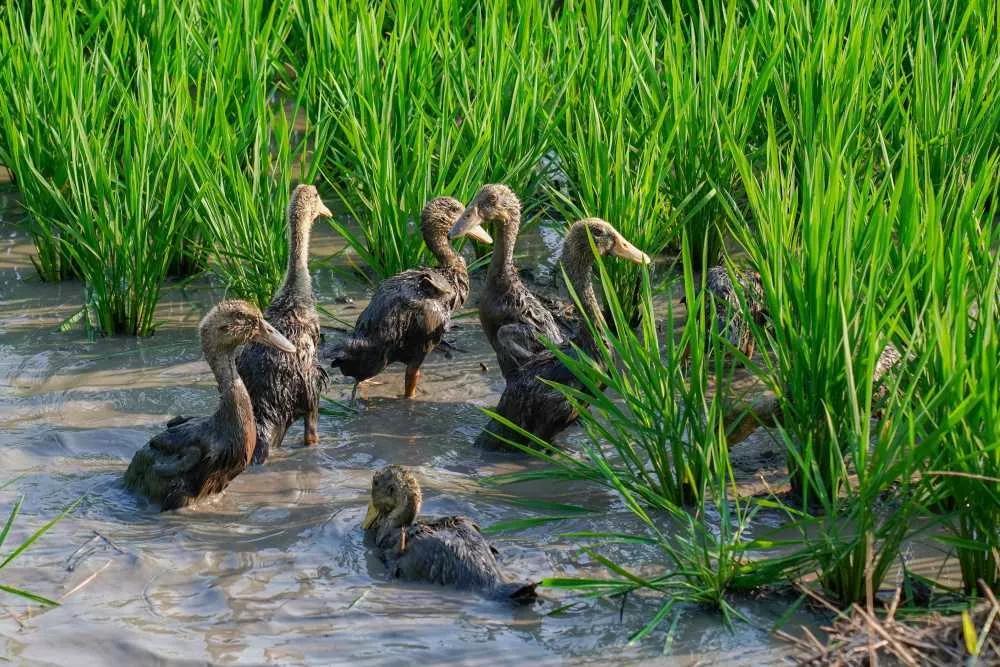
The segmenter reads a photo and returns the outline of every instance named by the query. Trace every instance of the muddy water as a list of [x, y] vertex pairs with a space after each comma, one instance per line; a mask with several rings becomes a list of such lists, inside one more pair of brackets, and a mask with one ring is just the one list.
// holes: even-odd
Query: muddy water
[[[296, 427], [269, 463], [242, 474], [220, 498], [163, 516], [124, 491], [119, 481], [133, 453], [173, 415], [206, 413], [216, 402], [216, 391], [197, 344], [195, 326], [205, 307], [219, 295], [207, 287], [167, 290], [158, 314], [162, 324], [151, 338], [88, 339], [81, 330], [58, 331], [59, 324], [79, 307], [79, 284], [39, 284], [29, 263], [30, 245], [17, 223], [14, 207], [0, 206], [0, 315], [0, 481], [16, 480], [0, 492], [0, 521], [19, 494], [24, 496], [23, 511], [7, 543], [8, 549], [79, 498], [80, 506], [22, 557], [0, 572], [0, 583], [21, 586], [62, 601], [61, 607], [45, 610], [0, 597], [0, 654], [22, 664], [190, 664], [469, 663], [493, 664], [499, 660], [556, 663], [662, 658], [663, 631], [632, 647], [625, 640], [658, 608], [653, 600], [632, 597], [626, 604], [587, 600], [557, 615], [547, 614], [574, 599], [552, 590], [535, 609], [513, 608], [463, 593], [389, 581], [363, 545], [361, 527], [372, 469], [390, 462], [414, 466], [424, 487], [426, 515], [464, 513], [484, 525], [532, 514], [515, 502], [521, 498], [581, 502], [596, 510], [595, 516], [495, 538], [507, 571], [522, 578], [600, 574], [564, 531], [619, 528], [629, 517], [612, 497], [587, 485], [523, 486], [500, 491], [479, 484], [481, 477], [536, 466], [519, 455], [477, 452], [470, 444], [484, 420], [477, 408], [495, 402], [502, 383], [474, 317], [462, 318], [453, 338], [461, 353], [430, 358], [417, 401], [401, 401], [402, 374], [395, 368], [370, 387], [358, 415], [321, 417], [319, 447], [301, 448], [301, 426]], [[779, 660], [786, 649], [767, 632], [788, 601], [736, 603], [752, 622], [726, 632], [714, 613], [685, 608], [668, 656], [682, 664], [762, 664]], [[337, 316], [351, 322], [364, 305], [364, 290], [321, 270], [315, 276], [320, 299]], [[607, 548], [603, 551], [641, 567], [643, 554]], [[343, 399], [351, 387], [338, 377], [328, 396]], [[331, 239], [321, 234], [314, 254], [321, 256]]]

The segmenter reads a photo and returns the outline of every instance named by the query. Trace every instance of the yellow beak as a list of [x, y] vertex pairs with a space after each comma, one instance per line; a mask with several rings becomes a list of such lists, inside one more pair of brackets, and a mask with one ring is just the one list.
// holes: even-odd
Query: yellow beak
[[366, 515], [362, 522], [362, 528], [366, 530], [370, 528], [374, 524], [378, 517], [379, 513], [373, 502], [369, 501]]
[[637, 248], [623, 237], [619, 235], [616, 243], [611, 252], [615, 256], [640, 264], [650, 264], [651, 261], [648, 255]]

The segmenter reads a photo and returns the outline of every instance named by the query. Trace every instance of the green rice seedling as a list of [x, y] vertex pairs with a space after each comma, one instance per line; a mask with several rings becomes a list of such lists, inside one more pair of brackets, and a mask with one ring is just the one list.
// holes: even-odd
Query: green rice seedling
[[427, 200], [444, 192], [467, 198], [478, 185], [474, 168], [479, 156], [461, 143], [461, 123], [456, 123], [458, 102], [448, 88], [439, 84], [446, 51], [455, 48], [455, 36], [444, 32], [438, 11], [413, 4], [394, 8], [391, 33], [383, 36], [383, 25], [388, 19], [384, 4], [371, 11], [359, 7], [357, 21], [336, 38], [346, 53], [332, 60], [342, 68], [320, 73], [323, 106], [319, 112], [320, 132], [329, 137], [330, 145], [326, 167], [329, 181], [356, 226], [334, 220], [333, 226], [372, 273], [383, 278], [424, 262], [427, 252], [416, 229], [420, 209]]
[[[772, 123], [769, 130], [767, 165], [755, 171], [739, 146], [732, 146], [733, 156], [742, 178], [754, 224], [747, 222], [734, 204], [729, 209], [737, 221], [732, 230], [746, 250], [751, 264], [760, 272], [765, 306], [770, 315], [770, 328], [757, 332], [767, 353], [759, 376], [777, 397], [788, 448], [788, 465], [794, 491], [802, 503], [831, 502], [841, 493], [846, 478], [844, 453], [865, 448], [870, 440], [870, 419], [875, 363], [893, 333], [899, 300], [898, 277], [901, 266], [892, 262], [891, 239], [900, 202], [889, 181], [877, 183], [870, 167], [867, 174], [856, 178], [845, 156], [824, 145], [804, 151], [793, 146], [782, 152]], [[797, 178], [796, 156], [814, 155]]]
[[659, 125], [661, 140], [668, 148], [670, 167], [660, 186], [674, 206], [692, 244], [692, 256], [712, 267], [721, 260], [726, 217], [720, 200], [739, 196], [739, 178], [725, 146], [725, 132], [742, 147], [752, 144], [762, 124], [762, 101], [781, 53], [759, 35], [773, 29], [773, 14], [763, 5], [744, 16], [742, 3], [732, 0], [681, 11], [681, 3], [674, 1], [672, 16], [668, 15], [668, 5], [663, 5], [657, 19], [661, 39], [656, 44], [642, 43], [638, 46], [651, 51], [633, 59], [641, 68], [639, 94], [651, 114], [663, 108], [669, 118]]
[[551, 61], [556, 55], [551, 45], [551, 31], [556, 30], [542, 4], [521, 0], [496, 0], [473, 10], [467, 45], [452, 52], [444, 86], [451, 86], [459, 107], [455, 121], [461, 125], [463, 150], [477, 156], [474, 179], [481, 183], [506, 183], [530, 206], [543, 195], [536, 191], [544, 173], [538, 166], [549, 145], [549, 139], [560, 103], [562, 81], [550, 75]]
[[[77, 38], [77, 14], [63, 3], [50, 3], [26, 18], [16, 3], [8, 3], [0, 15], [0, 40], [5, 56], [0, 67], [0, 81], [5, 92], [4, 104], [0, 106], [0, 120], [5, 140], [0, 146], [0, 161], [13, 172], [28, 216], [27, 224], [38, 255], [32, 259], [38, 274], [44, 281], [57, 281], [77, 273], [62, 243], [59, 230], [60, 206], [50, 191], [64, 189], [69, 178], [70, 158], [66, 153], [62, 136], [74, 125], [89, 128], [96, 126], [103, 111], [112, 106], [111, 88], [101, 85], [101, 64], [87, 52], [103, 48], [97, 37], [86, 43]], [[77, 104], [85, 98], [88, 104]]]
[[[562, 16], [565, 25], [582, 25], [571, 39], [564, 39], [558, 48], [573, 56], [563, 56], [566, 79], [565, 110], [561, 113], [551, 142], [569, 179], [569, 196], [553, 191], [555, 207], [567, 221], [593, 215], [608, 220], [635, 245], [652, 256], [660, 253], [678, 232], [677, 219], [661, 184], [668, 179], [671, 144], [661, 138], [670, 134], [662, 128], [668, 121], [668, 109], [644, 105], [640, 96], [642, 72], [656, 65], [641, 65], [656, 57], [657, 25], [650, 11], [604, 5], [591, 17], [586, 11]], [[641, 286], [640, 272], [636, 266], [609, 267], [625, 309], [634, 320], [638, 317]]]
[[1000, 406], [1000, 345], [997, 327], [1000, 316], [1000, 260], [997, 255], [998, 232], [988, 203], [996, 200], [999, 156], [982, 164], [973, 175], [954, 168], [946, 180], [935, 183], [933, 156], [924, 153], [919, 164], [914, 149], [910, 161], [921, 166], [910, 175], [912, 222], [900, 231], [900, 246], [913, 246], [917, 259], [906, 279], [905, 328], [922, 363], [913, 370], [917, 387], [907, 419], [914, 423], [905, 430], [898, 428], [892, 433], [905, 445], [911, 439], [935, 444], [933, 451], [915, 460], [913, 467], [930, 487], [948, 534], [943, 539], [955, 549], [965, 589], [973, 594], [981, 581], [993, 589], [1000, 583], [1000, 536], [995, 527], [1000, 524], [1000, 437], [996, 417]]
[[210, 267], [234, 294], [252, 301], [262, 308], [268, 304], [283, 280], [287, 261], [286, 210], [294, 181], [311, 182], [315, 179], [323, 149], [309, 151], [308, 141], [311, 135], [294, 136], [292, 124], [295, 113], [271, 109], [266, 99], [261, 98], [253, 122], [254, 136], [249, 147], [244, 144], [245, 128], [220, 119], [213, 133], [215, 150], [202, 153], [196, 139], [189, 136], [190, 175], [197, 187], [196, 208], [200, 229], [210, 247]]
[[[186, 195], [187, 175], [179, 158], [178, 133], [171, 122], [183, 118], [190, 101], [185, 81], [175, 84], [169, 94], [154, 90], [146, 62], [139, 60], [136, 77], [141, 81], [131, 87], [119, 79], [107, 80], [103, 84], [113, 90], [107, 100], [115, 99], [115, 107], [105, 109], [104, 125], [90, 128], [76, 122], [61, 137], [67, 158], [64, 164], [72, 165], [61, 188], [38, 172], [31, 174], [59, 209], [54, 224], [64, 249], [84, 281], [85, 301], [92, 327], [106, 334], [146, 335], [152, 331], [160, 287], [173, 257], [172, 252], [190, 223]], [[74, 104], [81, 107], [84, 100], [74, 99]]]
[[[0, 573], [25, 552], [39, 539], [76, 508], [78, 501], [65, 509], [58, 515], [44, 524], [21, 543], [0, 559]], [[0, 592], [9, 594], [30, 602], [34, 602], [47, 606], [57, 606], [58, 602], [20, 587], [7, 584], [0, 583]], [[9, 535], [20, 512], [23, 502], [23, 497], [18, 497], [11, 507], [10, 512], [4, 524], [0, 530], [0, 549], [4, 546]], [[0, 490], [13, 483], [9, 481], [0, 485]]]

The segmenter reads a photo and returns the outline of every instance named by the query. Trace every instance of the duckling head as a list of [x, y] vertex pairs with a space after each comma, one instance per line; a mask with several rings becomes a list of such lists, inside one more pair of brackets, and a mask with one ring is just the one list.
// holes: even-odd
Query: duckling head
[[371, 498], [367, 513], [362, 523], [362, 527], [367, 530], [379, 524], [382, 529], [399, 528], [411, 524], [415, 519], [420, 509], [422, 500], [420, 486], [414, 475], [402, 466], [389, 465], [376, 472], [372, 479]]
[[631, 243], [609, 223], [599, 218], [588, 218], [576, 222], [571, 226], [565, 240], [564, 256], [571, 259], [578, 258], [582, 261], [587, 261], [592, 257], [588, 237], [588, 231], [599, 254], [603, 256], [612, 255], [640, 264], [649, 264], [651, 260], [648, 255], [637, 248]]
[[207, 357], [230, 351], [241, 345], [252, 341], [261, 343], [289, 353], [295, 353], [295, 348], [291, 342], [266, 321], [257, 307], [245, 301], [235, 300], [228, 300], [219, 303], [208, 312], [201, 321], [199, 329], [203, 350]]
[[293, 191], [289, 202], [288, 219], [306, 226], [311, 226], [318, 217], [332, 217], [332, 213], [320, 198], [317, 188], [310, 184], [299, 184]]
[[489, 236], [482, 226], [487, 222], [494, 222], [509, 228], [516, 228], [520, 223], [521, 203], [513, 191], [505, 184], [489, 184], [482, 187], [452, 227], [448, 237], [455, 239], [466, 235], [486, 243]]
[[[433, 251], [448, 244], [449, 232], [455, 222], [459, 219], [465, 208], [461, 202], [451, 197], [438, 197], [427, 202], [421, 212], [421, 229], [423, 238], [427, 246]], [[487, 244], [492, 243], [492, 239], [483, 228], [478, 226], [467, 235], [475, 240]]]

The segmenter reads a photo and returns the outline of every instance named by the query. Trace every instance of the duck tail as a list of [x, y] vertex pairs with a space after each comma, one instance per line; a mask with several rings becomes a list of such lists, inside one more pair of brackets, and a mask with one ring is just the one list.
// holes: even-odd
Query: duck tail
[[536, 590], [540, 582], [533, 582], [531, 583], [506, 583], [499, 585], [496, 591], [496, 596], [500, 599], [506, 599], [517, 604], [531, 604], [537, 599], [538, 595]]

